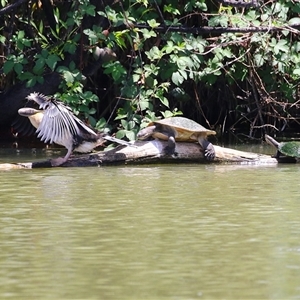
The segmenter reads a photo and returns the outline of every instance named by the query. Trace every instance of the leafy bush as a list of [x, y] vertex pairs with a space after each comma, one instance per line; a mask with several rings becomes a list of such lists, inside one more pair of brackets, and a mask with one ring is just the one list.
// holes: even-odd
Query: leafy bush
[[[183, 114], [208, 126], [233, 131], [248, 131], [251, 136], [260, 135], [267, 130], [283, 130], [286, 125], [297, 128], [299, 90], [297, 86], [300, 75], [300, 63], [298, 33], [299, 22], [299, 4], [289, 1], [267, 2], [260, 7], [248, 9], [226, 6], [206, 0], [182, 2], [171, 0], [129, 0], [102, 7], [102, 1], [82, 0], [70, 2], [53, 1], [55, 26], [51, 26], [49, 19], [45, 18], [45, 11], [35, 3], [19, 7], [16, 20], [7, 14], [1, 23], [1, 28], [13, 28], [0, 36], [3, 65], [1, 79], [2, 86], [20, 81], [30, 86], [43, 82], [43, 76], [50, 72], [60, 72], [62, 80], [56, 95], [74, 108], [75, 113], [83, 115], [95, 127], [115, 130], [119, 138], [135, 139], [137, 130], [156, 118]], [[117, 59], [104, 62], [96, 75], [83, 76], [84, 65], [95, 64], [94, 56], [98, 47], [107, 47], [116, 51]], [[104, 22], [89, 22], [86, 20], [100, 18]], [[2, 0], [2, 6], [6, 6], [8, 1]], [[80, 61], [74, 58], [80, 52]]]

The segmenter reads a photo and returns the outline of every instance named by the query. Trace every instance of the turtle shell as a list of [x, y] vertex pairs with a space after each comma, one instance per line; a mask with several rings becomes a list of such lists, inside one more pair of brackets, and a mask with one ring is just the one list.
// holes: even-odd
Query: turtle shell
[[[157, 125], [158, 123], [160, 127], [169, 127], [175, 130], [176, 134], [175, 138], [176, 138], [177, 141], [197, 141], [199, 136], [201, 136], [205, 137], [208, 135], [214, 135], [217, 133], [214, 131], [210, 130], [206, 128], [194, 121], [184, 117], [169, 117], [171, 118], [167, 118], [160, 120], [155, 121], [149, 124], [148, 126]], [[160, 139], [165, 139], [162, 135]]]
[[287, 156], [300, 158], [300, 142], [298, 141], [291, 141], [289, 142], [283, 142], [279, 144], [278, 149], [281, 153]]

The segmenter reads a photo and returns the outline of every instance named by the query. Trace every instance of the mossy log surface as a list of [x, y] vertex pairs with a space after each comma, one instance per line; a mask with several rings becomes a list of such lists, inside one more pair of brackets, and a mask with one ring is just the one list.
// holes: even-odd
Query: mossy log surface
[[[266, 165], [274, 165], [278, 163], [276, 159], [270, 156], [262, 154], [241, 151], [229, 148], [226, 148], [214, 145], [216, 153], [215, 161], [211, 162], [207, 161], [204, 157], [200, 145], [196, 143], [187, 143], [181, 142], [176, 144], [176, 155], [171, 156], [165, 154], [164, 149], [168, 143], [158, 140], [144, 142], [140, 141], [136, 141], [132, 146], [119, 146], [113, 150], [97, 152], [81, 155], [74, 154], [67, 162], [59, 167], [81, 167], [102, 166], [113, 165], [136, 164], [179, 163], [194, 163], [233, 164]], [[0, 164], [0, 169], [18, 169], [47, 168], [51, 168], [52, 166], [50, 160], [33, 162], [6, 164]]]

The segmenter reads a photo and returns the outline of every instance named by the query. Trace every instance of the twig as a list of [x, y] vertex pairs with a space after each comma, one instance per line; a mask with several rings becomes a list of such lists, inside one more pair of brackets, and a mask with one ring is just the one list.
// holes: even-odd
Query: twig
[[201, 105], [199, 97], [195, 86], [194, 87], [194, 92], [198, 106], [199, 109], [202, 115], [205, 120], [205, 121], [209, 127], [210, 129], [211, 127], [211, 126], [208, 120], [205, 115]]
[[165, 26], [165, 21], [162, 13], [158, 5], [156, 0], [154, 0], [155, 5], [161, 21], [164, 26]]
[[256, 126], [252, 126], [252, 128], [256, 128], [257, 129], [267, 127], [271, 127], [277, 131], [278, 131], [280, 130], [276, 128], [276, 126], [269, 124], [262, 124], [264, 125]]

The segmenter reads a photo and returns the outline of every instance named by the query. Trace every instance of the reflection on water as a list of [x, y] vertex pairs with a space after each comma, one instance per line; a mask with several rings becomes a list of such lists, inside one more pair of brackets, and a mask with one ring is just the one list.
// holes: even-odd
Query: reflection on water
[[132, 167], [76, 168], [69, 169], [17, 170], [0, 172], [0, 241], [1, 245], [0, 260], [0, 298], [65, 299], [230, 299], [265, 299], [300, 298], [300, 221], [299, 182], [300, 169], [299, 165], [286, 165], [267, 167], [203, 165], [175, 165]]

